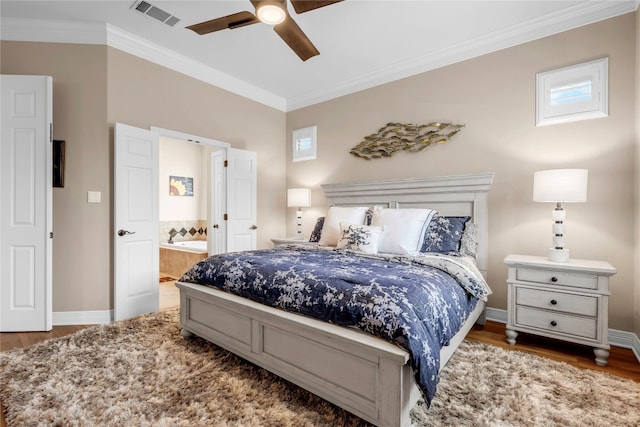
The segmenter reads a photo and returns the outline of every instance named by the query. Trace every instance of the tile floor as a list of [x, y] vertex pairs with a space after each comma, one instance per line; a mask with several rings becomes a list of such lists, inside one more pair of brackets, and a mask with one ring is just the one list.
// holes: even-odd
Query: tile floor
[[[160, 294], [159, 309], [164, 310], [170, 308], [179, 306], [180, 302], [179, 293], [179, 289], [175, 286], [176, 280], [161, 282], [159, 294]], [[166, 274], [160, 272], [160, 277], [164, 277], [169, 276]]]

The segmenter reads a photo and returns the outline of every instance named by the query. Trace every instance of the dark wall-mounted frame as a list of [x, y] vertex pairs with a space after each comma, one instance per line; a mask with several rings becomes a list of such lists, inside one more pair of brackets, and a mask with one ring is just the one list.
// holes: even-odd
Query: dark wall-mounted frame
[[53, 140], [53, 151], [52, 155], [53, 159], [53, 187], [64, 187], [65, 158], [65, 140]]

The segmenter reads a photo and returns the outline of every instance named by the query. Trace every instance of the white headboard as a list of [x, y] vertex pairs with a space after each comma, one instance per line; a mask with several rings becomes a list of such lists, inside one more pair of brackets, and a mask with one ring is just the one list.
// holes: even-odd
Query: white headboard
[[332, 184], [322, 184], [321, 186], [330, 204], [334, 206], [372, 206], [376, 205], [392, 208], [427, 208], [436, 209], [440, 215], [469, 215], [478, 227], [477, 265], [486, 277], [488, 262], [488, 195], [495, 173], [483, 173], [485, 174], [415, 178]]

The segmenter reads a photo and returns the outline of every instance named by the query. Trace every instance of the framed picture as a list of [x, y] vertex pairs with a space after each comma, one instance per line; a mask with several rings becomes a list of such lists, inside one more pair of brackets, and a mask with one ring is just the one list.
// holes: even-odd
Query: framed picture
[[295, 130], [292, 133], [292, 162], [316, 159], [317, 149], [317, 132], [316, 125], [304, 128]]
[[536, 126], [541, 126], [604, 117], [608, 116], [608, 57], [536, 74]]
[[53, 148], [52, 152], [53, 166], [53, 174], [52, 187], [64, 187], [65, 158], [65, 140], [53, 140]]
[[193, 178], [191, 177], [170, 176], [170, 183], [169, 194], [172, 196], [193, 196]]

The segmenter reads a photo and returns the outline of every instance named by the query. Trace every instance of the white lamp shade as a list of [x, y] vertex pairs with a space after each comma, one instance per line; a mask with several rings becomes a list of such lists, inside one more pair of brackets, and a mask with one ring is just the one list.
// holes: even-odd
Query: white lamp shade
[[533, 200], [537, 202], [587, 202], [588, 169], [556, 169], [535, 172], [534, 177], [533, 196]]
[[288, 207], [311, 207], [311, 190], [307, 188], [292, 188], [288, 190], [288, 195], [287, 199]]

